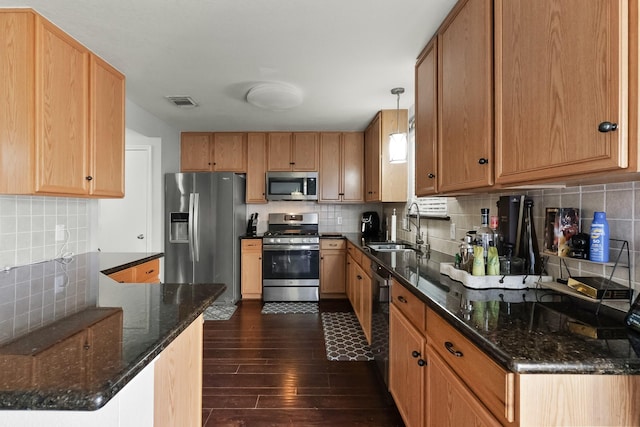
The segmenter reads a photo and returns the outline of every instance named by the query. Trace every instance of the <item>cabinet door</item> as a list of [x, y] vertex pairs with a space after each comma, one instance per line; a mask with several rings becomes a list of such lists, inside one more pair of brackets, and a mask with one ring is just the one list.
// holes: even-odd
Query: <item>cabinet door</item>
[[306, 132], [302, 133], [293, 133], [292, 138], [292, 171], [318, 171], [318, 134], [315, 132]]
[[273, 132], [268, 134], [267, 159], [267, 171], [292, 171], [293, 161], [291, 155], [291, 148], [292, 134], [288, 132]]
[[324, 297], [338, 297], [345, 293], [345, 284], [346, 262], [345, 252], [338, 250], [323, 250], [320, 251], [320, 295]]
[[371, 277], [364, 270], [362, 270], [361, 297], [361, 323], [363, 331], [368, 343], [372, 344], [372, 324], [373, 302], [373, 282]]
[[109, 275], [110, 278], [120, 283], [134, 283], [135, 279], [135, 268], [131, 267], [133, 268], [129, 268], [122, 270], [118, 271]]
[[38, 16], [36, 20], [36, 56], [40, 59], [36, 64], [36, 192], [73, 195], [88, 195], [89, 179], [88, 149], [89, 97], [89, 51], [52, 24]]
[[444, 426], [497, 426], [501, 425], [466, 386], [451, 370], [443, 360], [429, 346], [427, 350], [428, 364], [427, 370], [426, 395], [427, 399], [426, 412], [427, 426], [439, 427]]
[[342, 158], [341, 147], [341, 133], [320, 133], [320, 169], [319, 173], [320, 187], [319, 202], [337, 202], [341, 200], [342, 193], [341, 188], [341, 162]]
[[124, 76], [108, 64], [94, 55], [91, 55], [91, 87], [90, 156], [91, 162], [90, 175], [92, 179], [90, 183], [90, 194], [95, 196], [124, 197], [124, 155], [125, 151], [124, 128], [124, 121], [125, 83]]
[[246, 203], [267, 203], [265, 195], [266, 185], [266, 134], [262, 133], [249, 133], [247, 137], [247, 154], [246, 195]]
[[426, 47], [418, 59], [415, 72], [416, 89], [415, 112], [415, 192], [417, 196], [425, 196], [437, 194], [436, 166], [437, 162], [437, 38], [434, 38]]
[[[34, 85], [34, 59], [33, 52], [35, 28], [33, 13], [26, 9], [21, 12], [0, 11], [0, 66], [2, 70], [2, 77], [0, 81], [0, 109], [3, 115], [0, 121], [0, 168], [2, 175], [0, 182], [0, 194], [15, 193], [25, 194], [32, 193], [35, 187], [35, 168], [33, 146], [35, 120], [33, 113]], [[11, 114], [11, 119], [5, 114]]]
[[397, 407], [407, 427], [424, 427], [425, 377], [425, 370], [418, 362], [424, 358], [423, 353], [426, 343], [425, 338], [402, 314], [392, 303], [390, 307], [389, 354], [389, 390], [393, 397]]
[[183, 132], [181, 135], [181, 149], [180, 154], [181, 172], [203, 172], [212, 171], [211, 157], [212, 145], [212, 133], [208, 132]]
[[484, 187], [493, 184], [493, 99], [492, 74], [493, 70], [492, 43], [493, 39], [492, 22], [492, 2], [484, 0], [464, 0], [459, 2], [443, 26], [442, 32], [438, 34], [438, 73], [439, 79], [438, 144], [438, 191], [444, 192]]
[[242, 248], [241, 255], [241, 294], [243, 299], [262, 299], [262, 243], [260, 239], [243, 239], [241, 244]]
[[160, 266], [159, 259], [153, 259], [155, 260], [148, 261], [135, 267], [135, 283], [159, 283], [159, 272]]
[[341, 159], [342, 169], [341, 177], [342, 181], [342, 201], [347, 202], [364, 202], [364, 134], [361, 132], [348, 132], [342, 134], [342, 155]]
[[247, 158], [246, 133], [215, 133], [213, 147], [213, 171], [238, 172], [246, 172], [247, 164]]
[[380, 112], [365, 131], [365, 200], [368, 202], [380, 201], [380, 139], [381, 131]]
[[[627, 167], [627, 136], [628, 122], [625, 108], [628, 85], [624, 76], [627, 70], [626, 31], [627, 11], [621, 8], [626, 2], [603, 0], [590, 0], [588, 8], [581, 0], [552, 1], [496, 0], [496, 137], [497, 183], [508, 183], [574, 175], [596, 171], [611, 170]], [[604, 133], [598, 131], [599, 124], [607, 121], [619, 124], [618, 130]]]

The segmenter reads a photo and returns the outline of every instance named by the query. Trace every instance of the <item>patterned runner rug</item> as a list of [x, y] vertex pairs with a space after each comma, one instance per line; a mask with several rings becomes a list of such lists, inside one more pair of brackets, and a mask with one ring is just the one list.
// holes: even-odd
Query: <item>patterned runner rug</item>
[[355, 313], [351, 312], [323, 312], [321, 315], [323, 327], [327, 359], [331, 361], [369, 361], [374, 360], [373, 355]]
[[319, 312], [317, 303], [311, 302], [268, 302], [265, 303], [261, 312], [263, 314], [316, 314]]
[[213, 305], [204, 310], [204, 320], [229, 320], [236, 310], [238, 306], [234, 305]]

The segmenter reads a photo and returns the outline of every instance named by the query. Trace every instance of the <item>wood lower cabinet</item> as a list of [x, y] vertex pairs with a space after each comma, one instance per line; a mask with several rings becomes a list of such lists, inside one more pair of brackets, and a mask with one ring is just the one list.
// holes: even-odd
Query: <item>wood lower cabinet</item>
[[445, 193], [487, 187], [493, 184], [494, 177], [493, 168], [493, 30], [492, 23], [493, 17], [492, 2], [485, 0], [460, 0], [443, 24], [437, 36], [438, 76], [438, 191]]
[[267, 137], [265, 133], [248, 133], [247, 138], [247, 162], [246, 185], [246, 203], [267, 203], [265, 191], [266, 191], [266, 172], [267, 168], [266, 155]]
[[491, 414], [467, 387], [430, 346], [427, 350], [427, 361], [428, 359], [426, 390], [427, 399], [426, 410], [426, 426], [432, 427], [451, 426], [493, 426], [497, 427], [502, 425]]
[[320, 186], [319, 202], [329, 202], [333, 203], [348, 202], [364, 202], [363, 192], [364, 184], [364, 134], [360, 132], [341, 133], [337, 132], [331, 133], [326, 132], [320, 134], [320, 168], [319, 172]]
[[365, 131], [364, 135], [365, 143], [365, 202], [407, 202], [407, 168], [406, 163], [389, 163], [389, 134], [398, 130], [408, 132], [408, 113], [406, 109], [401, 109], [398, 114], [398, 110], [382, 110], [378, 112]]
[[218, 133], [206, 132], [182, 132], [181, 137], [181, 172], [247, 172], [247, 133], [227, 132]]
[[425, 415], [425, 370], [424, 366], [426, 341], [422, 333], [406, 318], [395, 304], [390, 304], [389, 320], [389, 390], [395, 401], [398, 409], [407, 427], [420, 427], [425, 425], [424, 419]]
[[[627, 49], [629, 36], [637, 37], [638, 15], [624, 2], [605, 0], [592, 0], [587, 8], [580, 0], [558, 1], [497, 0], [495, 4], [496, 108], [496, 182], [502, 184], [538, 181], [625, 168], [630, 160], [628, 144], [637, 145], [637, 140], [628, 140], [628, 132], [635, 132], [632, 124], [638, 120], [628, 116], [627, 103], [632, 102], [637, 106], [637, 88], [630, 88], [628, 78], [637, 79], [637, 68], [628, 77], [630, 53], [637, 59], [637, 49]], [[599, 132], [599, 125], [605, 122], [617, 123], [617, 131]]]
[[0, 60], [4, 70], [0, 85], [0, 109], [13, 112], [10, 120], [0, 121], [0, 169], [3, 177], [0, 181], [0, 193], [106, 197], [123, 197], [124, 184], [124, 76], [47, 20], [30, 9], [5, 9], [0, 12], [1, 45]]
[[242, 299], [262, 299], [262, 239], [242, 239], [241, 244], [241, 293]]
[[346, 241], [342, 239], [320, 239], [320, 298], [345, 298], [346, 288]]
[[420, 196], [429, 196], [437, 193], [438, 189], [437, 182], [438, 137], [437, 124], [437, 116], [438, 102], [437, 94], [438, 86], [437, 39], [437, 35], [425, 48], [418, 58], [415, 71], [416, 93], [415, 116], [415, 195]]
[[349, 299], [369, 344], [371, 344], [372, 336], [373, 294], [373, 281], [369, 272], [370, 269], [368, 257], [364, 256], [361, 251], [349, 243], [347, 246], [347, 295]]
[[154, 366], [154, 426], [159, 427], [165, 426], [170, 427], [177, 426], [194, 427], [202, 425], [202, 381], [203, 363], [202, 359], [203, 343], [203, 316], [201, 315], [165, 349], [161, 352]]
[[272, 132], [268, 134], [267, 161], [267, 167], [268, 171], [318, 171], [318, 132]]
[[109, 277], [120, 283], [159, 283], [160, 265], [159, 259], [155, 259], [145, 263], [109, 274]]

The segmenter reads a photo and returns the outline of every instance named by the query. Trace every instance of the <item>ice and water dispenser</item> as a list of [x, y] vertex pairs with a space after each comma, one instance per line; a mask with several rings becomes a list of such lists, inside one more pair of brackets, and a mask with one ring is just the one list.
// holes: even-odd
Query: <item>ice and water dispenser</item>
[[169, 243], [188, 243], [189, 239], [189, 212], [170, 212], [170, 230]]

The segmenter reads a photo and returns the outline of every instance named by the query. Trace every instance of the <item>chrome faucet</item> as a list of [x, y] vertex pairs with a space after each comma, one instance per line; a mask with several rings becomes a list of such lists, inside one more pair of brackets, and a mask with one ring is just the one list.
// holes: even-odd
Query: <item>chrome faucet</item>
[[[412, 221], [416, 228], [416, 236], [415, 243], [417, 247], [419, 253], [429, 253], [429, 245], [425, 243], [422, 237], [421, 228], [421, 218], [418, 204], [416, 202], [412, 202], [406, 212], [407, 227], [406, 231], [411, 231], [411, 225]], [[417, 214], [417, 223], [413, 222], [410, 216], [411, 210], [415, 206]]]

